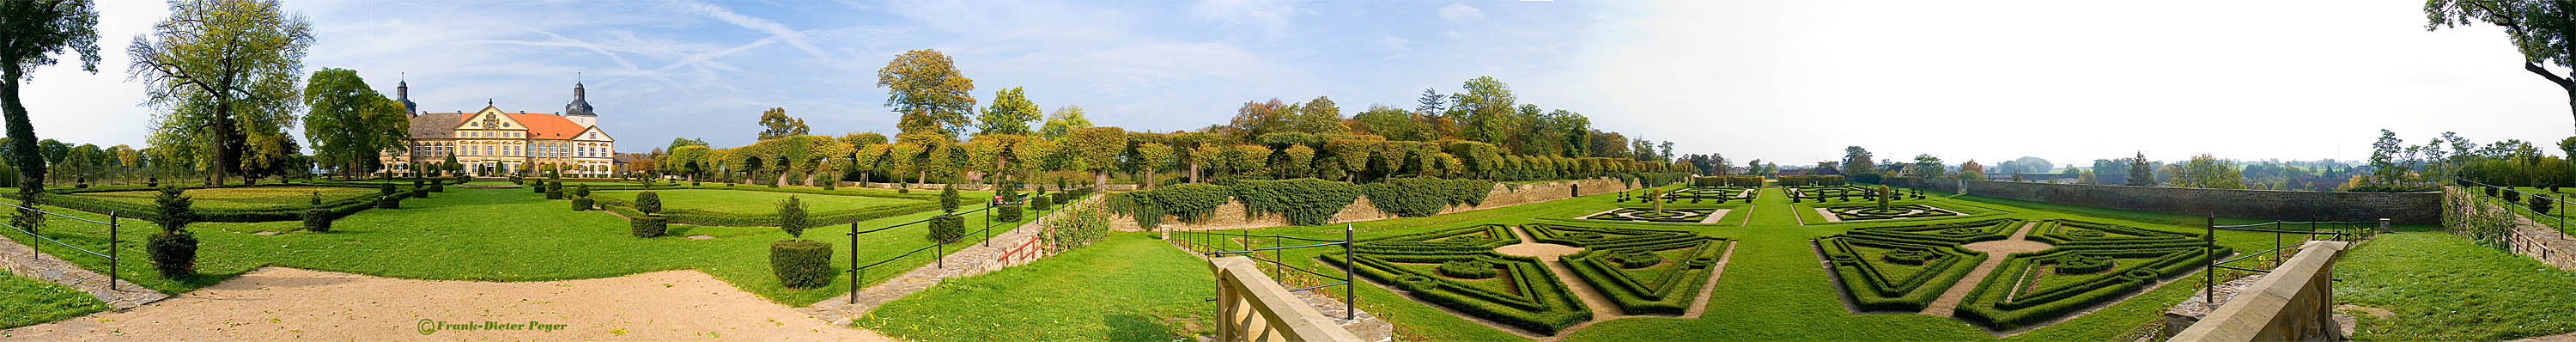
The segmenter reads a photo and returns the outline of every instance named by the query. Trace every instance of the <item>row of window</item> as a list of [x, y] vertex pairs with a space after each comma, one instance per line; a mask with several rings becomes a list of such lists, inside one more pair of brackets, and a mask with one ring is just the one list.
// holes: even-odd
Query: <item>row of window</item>
[[[521, 156], [522, 145], [465, 144], [460, 152], [451, 143], [435, 142], [412, 146], [412, 150], [427, 156], [445, 156], [451, 154], [466, 156]], [[539, 143], [531, 147], [536, 157], [610, 157], [611, 149], [607, 143], [582, 143], [576, 144], [554, 143]]]
[[462, 138], [516, 138], [523, 137], [524, 132], [510, 131], [457, 131], [457, 137]]

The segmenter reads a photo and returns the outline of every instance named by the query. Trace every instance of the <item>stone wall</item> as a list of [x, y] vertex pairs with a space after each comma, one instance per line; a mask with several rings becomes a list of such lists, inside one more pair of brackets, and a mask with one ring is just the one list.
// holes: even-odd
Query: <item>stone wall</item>
[[2218, 341], [2331, 341], [2346, 340], [2333, 317], [2334, 307], [2332, 265], [2348, 248], [2349, 242], [2327, 241], [2312, 241], [2298, 254], [2224, 303], [2207, 317], [2176, 334], [2170, 341], [2185, 342]]
[[2020, 200], [2120, 209], [2196, 215], [2214, 213], [2219, 216], [2294, 221], [2369, 221], [2386, 217], [2398, 223], [2433, 223], [2439, 221], [2441, 194], [2436, 192], [2408, 193], [2376, 193], [2214, 189], [2035, 183], [1903, 178], [1887, 178], [1884, 183], [1893, 186]]
[[[1578, 196], [1600, 194], [1633, 189], [1630, 183], [1617, 178], [1597, 178], [1591, 179], [1561, 181], [1537, 184], [1523, 184], [1495, 183], [1482, 205], [1457, 205], [1444, 209], [1441, 214], [1496, 208], [1566, 199]], [[1286, 226], [1285, 218], [1278, 215], [1269, 215], [1253, 218], [1240, 201], [1217, 206], [1207, 221], [1199, 224], [1182, 224], [1174, 216], [1166, 216], [1159, 229], [1165, 230], [1199, 230], [1256, 228]], [[1381, 211], [1363, 196], [1336, 214], [1331, 222], [1340, 223], [1389, 219], [1398, 217]], [[1116, 216], [1112, 223], [1113, 230], [1128, 231], [1141, 230], [1132, 219], [1125, 216]]]

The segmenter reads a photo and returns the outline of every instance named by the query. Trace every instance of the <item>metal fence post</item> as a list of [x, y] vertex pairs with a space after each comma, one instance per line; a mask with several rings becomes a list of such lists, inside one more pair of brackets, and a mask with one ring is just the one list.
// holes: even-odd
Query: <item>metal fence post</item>
[[990, 247], [991, 237], [990, 229], [994, 224], [992, 211], [996, 208], [994, 203], [988, 203], [988, 207], [983, 210], [984, 222], [986, 224], [986, 228], [982, 229], [984, 236], [984, 241], [981, 243], [986, 247]]
[[111, 211], [108, 216], [109, 220], [108, 231], [110, 237], [108, 245], [109, 263], [110, 271], [108, 275], [109, 279], [109, 286], [112, 291], [118, 291], [116, 275], [119, 273], [119, 265], [122, 259], [118, 257], [117, 245], [118, 239], [118, 230], [120, 222], [115, 211]]
[[859, 268], [858, 263], [856, 246], [858, 243], [858, 220], [853, 220], [850, 224], [850, 232], [846, 234], [849, 238], [850, 244], [846, 247], [850, 248], [849, 259], [850, 270], [849, 271], [850, 304], [855, 304], [857, 299], [856, 295], [861, 287], [860, 279], [863, 274], [863, 269]]
[[1352, 252], [1353, 248], [1352, 225], [1346, 223], [1345, 240], [1342, 244], [1344, 248], [1343, 268], [1345, 272], [1344, 284], [1346, 292], [1345, 305], [1345, 320], [1356, 320], [1354, 306], [1356, 302], [1355, 288], [1358, 280], [1353, 275], [1353, 265]]
[[2204, 254], [2209, 264], [2204, 273], [2204, 305], [2214, 311], [2215, 306], [2214, 299], [2214, 271], [2218, 265], [2218, 261], [2214, 255], [2214, 241], [2215, 233], [2214, 212], [2208, 215], [2204, 238], [2205, 245]]

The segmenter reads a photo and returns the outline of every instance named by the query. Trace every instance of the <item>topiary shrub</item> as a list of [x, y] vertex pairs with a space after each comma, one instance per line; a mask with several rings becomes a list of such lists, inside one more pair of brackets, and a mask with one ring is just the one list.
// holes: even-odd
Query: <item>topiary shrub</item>
[[412, 188], [409, 197], [416, 198], [428, 198], [429, 191], [424, 187], [416, 186]]
[[396, 189], [394, 185], [390, 184], [383, 184], [379, 186], [380, 194], [385, 195], [393, 195], [396, 193]]
[[2529, 208], [2535, 212], [2546, 213], [2551, 209], [2554, 201], [2548, 199], [2535, 197], [2530, 201], [2528, 203]]
[[791, 195], [789, 199], [780, 202], [777, 214], [779, 228], [788, 233], [795, 238], [801, 238], [801, 232], [811, 227], [811, 223], [808, 219], [808, 213], [806, 209], [801, 203], [801, 199], [797, 196]]
[[401, 196], [384, 196], [378, 198], [375, 203], [377, 208], [382, 209], [398, 209], [401, 198]]
[[571, 203], [574, 211], [587, 211], [593, 208], [594, 201], [588, 197], [590, 193], [589, 184], [581, 184], [573, 191]]
[[662, 204], [657, 193], [652, 191], [645, 191], [637, 193], [634, 199], [633, 208], [638, 211], [650, 215], [658, 215], [662, 210]]
[[829, 265], [831, 254], [831, 245], [820, 241], [794, 239], [774, 242], [771, 246], [771, 259], [774, 272], [784, 287], [802, 289], [818, 288], [828, 284], [831, 280], [831, 271]]
[[1054, 202], [1052, 196], [1044, 195], [1033, 196], [1033, 197], [1030, 201], [1030, 209], [1040, 211], [1050, 210], [1052, 207]]
[[944, 243], [956, 241], [965, 235], [963, 217], [954, 215], [961, 201], [961, 197], [953, 186], [943, 186], [943, 190], [939, 203], [943, 213], [941, 217], [932, 220], [926, 237], [935, 243]]
[[2498, 187], [2490, 186], [2484, 186], [2483, 189], [2486, 195], [2490, 197], [2496, 197], [2500, 196], [2500, 191]]
[[631, 206], [644, 215], [630, 219], [631, 232], [634, 236], [647, 238], [659, 236], [665, 233], [667, 229], [667, 218], [660, 215], [662, 209], [658, 194], [651, 191], [638, 192]]
[[302, 215], [303, 228], [308, 231], [321, 232], [326, 232], [330, 230], [332, 220], [330, 216], [330, 210], [322, 208], [312, 208], [306, 210]]
[[165, 278], [177, 278], [193, 275], [198, 241], [184, 228], [195, 220], [191, 197], [184, 195], [178, 187], [165, 187], [160, 189], [155, 201], [159, 216], [155, 223], [162, 228], [162, 232], [147, 239], [147, 249], [150, 258], [154, 263], [156, 271]]
[[2507, 191], [2502, 193], [2502, 197], [2506, 202], [2511, 203], [2520, 203], [2522, 199], [2519, 192]]
[[1484, 260], [1456, 260], [1444, 262], [1436, 268], [1436, 272], [1447, 277], [1466, 279], [1488, 279], [1497, 277], [1500, 273], [1492, 263]]

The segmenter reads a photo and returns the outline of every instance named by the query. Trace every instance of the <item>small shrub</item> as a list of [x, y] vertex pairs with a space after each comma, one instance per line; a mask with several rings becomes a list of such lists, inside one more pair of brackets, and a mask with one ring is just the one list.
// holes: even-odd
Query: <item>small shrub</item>
[[780, 202], [777, 215], [779, 228], [790, 234], [792, 238], [801, 239], [801, 232], [811, 227], [807, 216], [807, 212], [798, 197], [791, 195], [789, 199]]
[[646, 215], [633, 218], [630, 220], [631, 230], [631, 234], [637, 237], [649, 238], [660, 236], [666, 232], [667, 228], [667, 219], [658, 215]]
[[824, 190], [835, 190], [839, 180], [823, 181], [821, 187]]
[[2546, 213], [2551, 209], [2554, 201], [2543, 198], [2533, 198], [2528, 204], [2531, 210], [2535, 212]]
[[320, 206], [323, 202], [321, 197], [318, 191], [313, 191], [315, 192], [311, 192], [308, 204], [312, 206]]
[[2486, 195], [2490, 197], [2496, 197], [2500, 196], [2499, 192], [2500, 192], [2499, 188], [2492, 186], [2485, 186], [2483, 188]]
[[1607, 256], [1608, 260], [1620, 265], [1620, 267], [1629, 269], [1642, 268], [1653, 266], [1662, 262], [1662, 258], [1658, 255], [1650, 252], [1640, 251], [1629, 251], [1611, 254]]
[[1492, 263], [1481, 260], [1456, 260], [1444, 262], [1435, 270], [1443, 276], [1465, 279], [1488, 279], [1497, 277], [1500, 273]]
[[662, 206], [657, 193], [652, 191], [645, 191], [637, 193], [632, 206], [638, 211], [650, 215], [658, 215], [662, 210]]
[[942, 217], [933, 219], [928, 231], [927, 238], [936, 243], [944, 243], [958, 240], [965, 235], [964, 218], [954, 215], [961, 198], [953, 186], [944, 186], [940, 202], [943, 212]]
[[2521, 203], [2521, 197], [2519, 192], [2506, 191], [2502, 193], [2502, 197], [2506, 202], [2511, 203]]
[[305, 230], [317, 232], [325, 232], [329, 231], [332, 220], [330, 216], [330, 210], [322, 208], [313, 208], [306, 210], [302, 216], [303, 226]]
[[396, 189], [394, 185], [390, 184], [383, 184], [379, 186], [380, 194], [385, 195], [392, 195], [396, 193]]
[[820, 241], [796, 239], [774, 242], [771, 246], [771, 259], [774, 272], [784, 287], [803, 289], [817, 288], [828, 284], [831, 279], [831, 271], [829, 265], [831, 254], [831, 245]]
[[584, 197], [575, 197], [570, 201], [573, 211], [586, 211], [591, 210], [594, 206], [594, 202], [592, 199]]
[[162, 232], [149, 238], [146, 246], [157, 271], [166, 278], [178, 278], [194, 274], [197, 240], [184, 228], [196, 219], [192, 208], [193, 200], [176, 187], [165, 187], [160, 189], [155, 201], [160, 216], [155, 223], [162, 228]]
[[1030, 201], [1030, 209], [1041, 211], [1050, 210], [1053, 205], [1053, 200], [1052, 196], [1042, 195], [1034, 196]]
[[376, 203], [376, 207], [380, 209], [398, 209], [401, 197], [397, 196], [385, 196], [377, 199]]
[[429, 191], [425, 188], [420, 186], [416, 186], [412, 188], [412, 189], [409, 197], [416, 198], [428, 198]]

